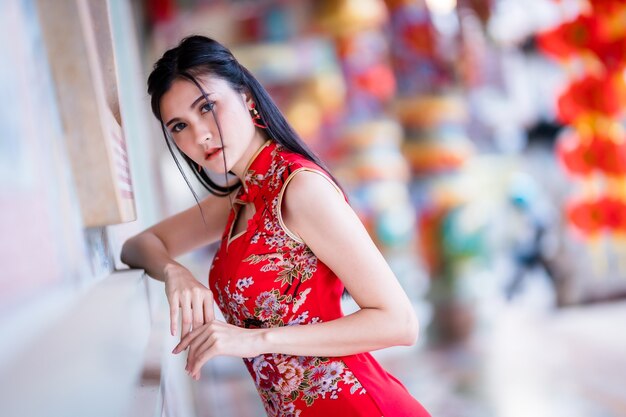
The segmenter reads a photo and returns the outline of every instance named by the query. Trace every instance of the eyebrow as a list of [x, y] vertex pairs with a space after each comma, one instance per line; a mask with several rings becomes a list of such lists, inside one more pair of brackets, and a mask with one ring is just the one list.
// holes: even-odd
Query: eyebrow
[[[200, 95], [199, 97], [195, 99], [193, 103], [190, 105], [190, 109], [191, 109], [195, 108], [198, 103], [202, 101], [205, 97], [204, 95]], [[173, 123], [181, 119], [177, 118], [179, 117], [174, 117], [176, 118], [173, 118], [166, 123], [165, 126], [168, 126]], [[213, 94], [214, 93], [206, 93], [207, 97]]]

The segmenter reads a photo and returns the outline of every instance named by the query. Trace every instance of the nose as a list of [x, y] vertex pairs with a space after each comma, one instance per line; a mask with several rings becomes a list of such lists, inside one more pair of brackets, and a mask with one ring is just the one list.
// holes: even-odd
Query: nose
[[212, 135], [208, 128], [199, 128], [194, 132], [196, 139], [196, 143], [202, 146], [202, 145], [206, 144], [203, 142], [211, 142], [212, 138]]

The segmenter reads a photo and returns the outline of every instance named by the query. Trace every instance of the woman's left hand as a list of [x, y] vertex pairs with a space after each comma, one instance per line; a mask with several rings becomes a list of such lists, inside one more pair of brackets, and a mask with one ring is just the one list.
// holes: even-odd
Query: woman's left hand
[[194, 329], [184, 337], [171, 353], [178, 354], [189, 347], [186, 370], [194, 379], [199, 380], [201, 367], [209, 360], [218, 355], [226, 355], [244, 358], [255, 357], [262, 353], [260, 347], [260, 333], [262, 329], [249, 329], [238, 327], [218, 320], [214, 320]]

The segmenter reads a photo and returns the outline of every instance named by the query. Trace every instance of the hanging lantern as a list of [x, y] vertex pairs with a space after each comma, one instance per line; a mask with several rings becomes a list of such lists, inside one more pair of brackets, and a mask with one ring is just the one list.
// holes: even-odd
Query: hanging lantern
[[607, 137], [602, 139], [595, 139], [604, 143], [604, 148], [602, 150], [599, 167], [599, 169], [607, 175], [614, 176], [622, 176], [626, 175], [626, 141], [623, 136], [617, 141]]
[[580, 232], [587, 237], [597, 237], [601, 232], [622, 233], [626, 232], [626, 203], [622, 200], [612, 196], [604, 195], [594, 199], [584, 200], [577, 200], [570, 202], [566, 209], [568, 219], [573, 226]]
[[609, 74], [622, 71], [626, 65], [626, 38], [622, 37], [622, 38], [609, 42], [597, 42], [590, 45], [590, 49], [598, 61], [601, 62], [604, 68]]
[[595, 200], [579, 200], [570, 202], [566, 208], [566, 215], [571, 225], [587, 238], [595, 237], [601, 233], [606, 223], [604, 206]]
[[[622, 0], [586, 0], [591, 8], [594, 15], [603, 16], [601, 17], [609, 18], [612, 16], [624, 17], [626, 13], [626, 3]], [[624, 26], [622, 23], [622, 27]]]
[[593, 35], [590, 27], [591, 23], [591, 18], [580, 14], [575, 20], [561, 24], [555, 28], [542, 32], [537, 35], [537, 42], [542, 51], [558, 60], [567, 59], [576, 56], [589, 47], [593, 41]]
[[[617, 251], [625, 252], [626, 222], [626, 194], [625, 190], [626, 168], [626, 137], [619, 123], [626, 105], [626, 81], [624, 75], [626, 63], [626, 4], [623, 0], [587, 0], [585, 10], [573, 20], [537, 35], [538, 46], [548, 55], [560, 60], [566, 60], [578, 65], [569, 65], [570, 72], [576, 71], [577, 77], [557, 98], [557, 117], [561, 122], [572, 126], [559, 137], [556, 148], [557, 156], [567, 172], [583, 180], [586, 198], [570, 202], [566, 208], [567, 219], [573, 227], [589, 240], [593, 269], [599, 275], [605, 274], [608, 266], [603, 242], [598, 238], [607, 233], [613, 237], [614, 246]], [[626, 262], [619, 264], [626, 268]]]
[[626, 203], [618, 198], [606, 196], [600, 199], [598, 204], [604, 212], [604, 216], [605, 226], [609, 231], [614, 232], [622, 233], [626, 232]]
[[626, 175], [626, 140], [623, 134], [614, 138], [603, 133], [597, 133], [585, 139], [581, 138], [578, 132], [572, 129], [569, 129], [560, 135], [557, 141], [556, 152], [559, 160], [563, 165], [566, 171], [575, 176], [586, 177], [590, 175], [595, 171], [601, 172], [610, 176], [619, 176]]
[[588, 113], [599, 114], [611, 118], [616, 118], [626, 106], [626, 97], [621, 94], [622, 87], [617, 77], [599, 77], [595, 75], [587, 75], [567, 86], [569, 87], [559, 96], [557, 103], [558, 119], [565, 124], [573, 124], [580, 118]]
[[618, 12], [602, 14], [592, 14], [581, 14], [576, 19], [562, 24], [555, 28], [537, 34], [537, 42], [541, 50], [546, 54], [558, 60], [568, 60], [574, 58], [584, 58], [590, 61], [598, 62], [610, 73], [622, 70], [626, 64], [626, 12], [626, 5], [623, 1]]
[[557, 141], [556, 151], [559, 160], [563, 165], [567, 172], [575, 176], [579, 176], [586, 177], [592, 174], [594, 168], [598, 166], [599, 152], [592, 146], [592, 142], [583, 143], [576, 131], [571, 129], [560, 135]]

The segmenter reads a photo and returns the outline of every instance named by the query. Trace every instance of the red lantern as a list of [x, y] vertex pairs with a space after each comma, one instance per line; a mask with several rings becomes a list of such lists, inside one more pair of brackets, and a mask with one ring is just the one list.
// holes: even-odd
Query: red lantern
[[623, 0], [587, 0], [593, 11], [591, 12], [595, 15], [607, 16], [624, 15], [626, 7], [626, 5]]
[[603, 231], [618, 232], [626, 232], [626, 205], [623, 201], [611, 196], [602, 196], [593, 200], [583, 200], [573, 201], [569, 203], [566, 209], [568, 218], [573, 226], [587, 237], [592, 237]]
[[[537, 34], [537, 43], [544, 53], [557, 59], [568, 59], [591, 51], [609, 72], [620, 71], [626, 64], [626, 31], [624, 23], [626, 16], [626, 7], [622, 6], [618, 14], [596, 15], [579, 15], [575, 20], [564, 23], [554, 28]], [[609, 6], [608, 10], [616, 5]]]
[[[556, 151], [559, 159], [569, 173], [580, 176], [587, 176], [600, 171], [609, 180], [607, 184], [618, 184], [626, 175], [626, 136], [611, 127], [613, 120], [620, 118], [626, 106], [626, 81], [623, 73], [626, 68], [626, 4], [623, 0], [588, 0], [589, 13], [580, 14], [577, 18], [538, 35], [537, 40], [539, 46], [546, 54], [560, 59], [581, 58], [589, 74], [571, 83], [557, 99], [557, 117], [564, 124], [575, 124], [582, 136], [572, 129], [563, 133], [557, 142]], [[592, 200], [579, 200], [570, 202], [566, 208], [567, 217], [571, 224], [586, 237], [593, 237], [604, 231], [626, 233], [626, 203], [613, 195], [621, 195], [621, 191]]]
[[590, 175], [597, 165], [597, 161], [593, 157], [593, 153], [588, 145], [582, 143], [577, 133], [573, 130], [569, 130], [560, 136], [557, 142], [556, 151], [558, 158], [564, 166], [565, 170], [573, 175], [586, 176]]
[[610, 231], [619, 231], [623, 232], [626, 231], [626, 204], [620, 200], [612, 197], [604, 196], [597, 203], [604, 213], [605, 225]]
[[602, 206], [595, 201], [590, 201], [580, 200], [576, 201], [570, 202], [566, 208], [566, 215], [571, 224], [586, 237], [591, 237], [596, 235], [602, 231], [606, 223], [605, 218], [605, 213]]
[[557, 27], [538, 34], [537, 39], [538, 45], [545, 53], [558, 59], [565, 59], [577, 55], [582, 51], [589, 48], [593, 41], [591, 18], [584, 15], [579, 15], [575, 20], [564, 23]]
[[571, 124], [584, 115], [591, 113], [598, 113], [605, 116], [613, 118], [618, 117], [625, 106], [625, 97], [620, 95], [620, 83], [618, 77], [599, 77], [595, 75], [587, 75], [582, 78], [572, 83], [568, 87], [560, 96], [557, 103], [558, 111], [558, 117], [563, 124]]
[[609, 42], [597, 42], [590, 45], [590, 50], [592, 50], [598, 59], [609, 73], [615, 73], [623, 70], [626, 65], [626, 37]]
[[560, 136], [557, 142], [556, 151], [557, 155], [567, 172], [577, 176], [588, 176], [595, 170], [603, 172], [608, 175], [615, 176], [626, 175], [626, 138], [620, 137], [617, 141], [603, 134], [597, 134], [585, 141], [582, 140], [575, 130], [568, 130]]
[[605, 173], [612, 176], [619, 176], [626, 175], [626, 142], [623, 137], [617, 142], [607, 137], [598, 137], [593, 140], [603, 143], [599, 165], [599, 169]]

